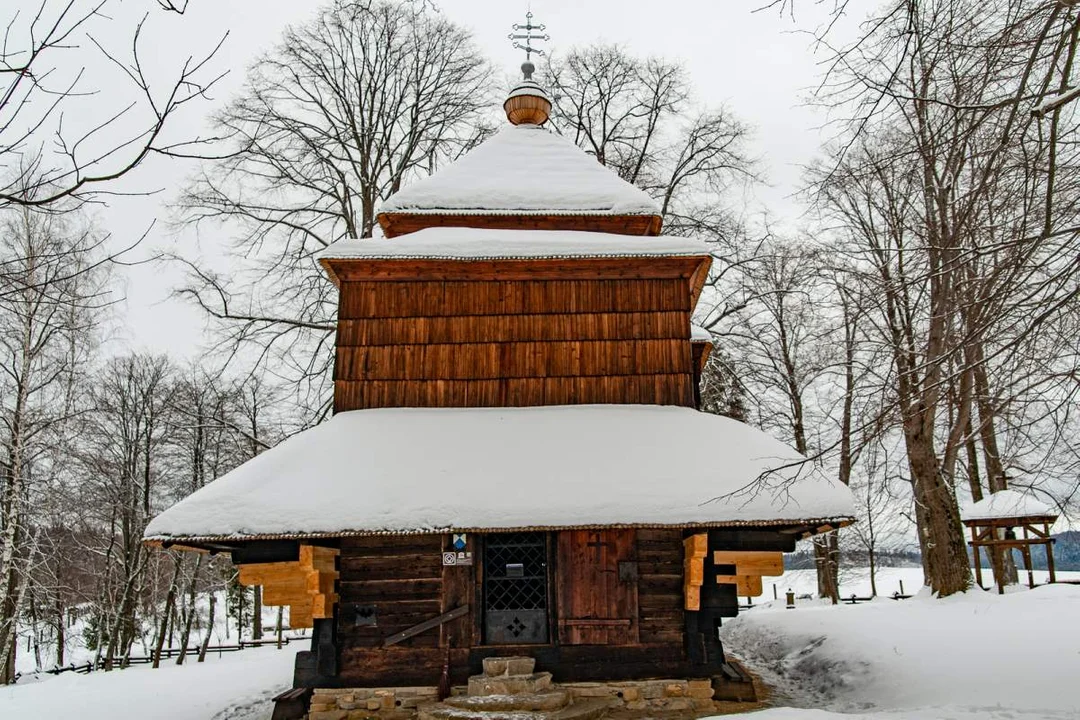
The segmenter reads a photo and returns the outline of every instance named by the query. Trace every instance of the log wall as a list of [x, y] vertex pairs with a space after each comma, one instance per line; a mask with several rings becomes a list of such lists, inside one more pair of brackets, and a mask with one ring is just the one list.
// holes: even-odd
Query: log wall
[[[406, 537], [380, 536], [342, 539], [339, 564], [339, 594], [341, 609], [338, 626], [338, 643], [344, 648], [381, 645], [384, 638], [406, 629], [440, 614], [443, 594], [442, 536], [425, 535]], [[428, 632], [409, 639], [399, 645], [403, 648], [438, 648], [440, 634]], [[357, 607], [369, 607], [375, 610], [374, 625], [364, 625], [357, 617]]]
[[[556, 632], [550, 645], [481, 645], [482, 610], [481, 561], [483, 535], [470, 533], [469, 543], [477, 564], [465, 567], [442, 567], [441, 552], [449, 548], [449, 536], [343, 538], [340, 559], [338, 642], [341, 657], [340, 674], [332, 683], [342, 687], [437, 685], [443, 665], [449, 657], [453, 683], [464, 683], [469, 675], [479, 673], [485, 656], [524, 654], [536, 657], [542, 669], [551, 671], [559, 682], [642, 678], [659, 676], [680, 677], [707, 676], [716, 669], [691, 663], [685, 649], [681, 586], [683, 532], [677, 529], [637, 529], [636, 534], [633, 554], [622, 553], [618, 557], [634, 557], [637, 565], [637, 636], [611, 635], [608, 644], [575, 644], [559, 642]], [[470, 614], [390, 647], [382, 647], [385, 638], [468, 603]], [[376, 625], [357, 625], [356, 611], [359, 606], [375, 607]], [[564, 611], [557, 602], [551, 610], [554, 626]], [[560, 545], [557, 532], [548, 539], [552, 549]], [[550, 582], [559, 583], [560, 572], [553, 570]]]
[[694, 406], [696, 372], [688, 336], [693, 290], [686, 277], [554, 280], [353, 280], [342, 277], [335, 368], [335, 411], [385, 407], [462, 407], [605, 403], [631, 403]]

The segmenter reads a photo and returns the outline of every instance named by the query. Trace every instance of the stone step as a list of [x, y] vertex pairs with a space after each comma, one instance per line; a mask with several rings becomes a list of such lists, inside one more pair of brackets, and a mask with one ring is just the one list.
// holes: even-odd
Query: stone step
[[532, 675], [535, 671], [535, 658], [524, 656], [511, 656], [507, 657], [489, 657], [483, 659], [483, 674], [489, 676], [516, 675]]
[[561, 709], [553, 711], [478, 710], [455, 707], [443, 703], [419, 706], [417, 720], [597, 720], [605, 714], [610, 706], [610, 701], [605, 699], [590, 699], [577, 701]]
[[450, 697], [443, 701], [443, 704], [460, 709], [476, 711], [542, 711], [549, 712], [559, 710], [567, 706], [569, 702], [569, 694], [561, 690], [549, 690], [549, 691], [533, 694], [505, 695], [467, 696]]
[[475, 696], [508, 695], [537, 694], [551, 689], [552, 674], [548, 672], [542, 672], [523, 675], [502, 675], [493, 677], [485, 675], [471, 676], [468, 681], [468, 695]]

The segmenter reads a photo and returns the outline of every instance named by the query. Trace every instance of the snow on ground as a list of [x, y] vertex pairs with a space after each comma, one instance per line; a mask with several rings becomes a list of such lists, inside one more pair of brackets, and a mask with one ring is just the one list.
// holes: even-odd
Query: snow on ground
[[[764, 598], [754, 599], [755, 604], [774, 599], [773, 585], [776, 590], [776, 597], [783, 602], [785, 592], [790, 589], [796, 593], [800, 605], [807, 595], [816, 595], [817, 589], [816, 573], [814, 569], [788, 570], [783, 576], [763, 578]], [[923, 584], [923, 572], [920, 566], [908, 567], [887, 567], [878, 569], [876, 575], [877, 594], [882, 597], [890, 597], [895, 594], [916, 594]], [[871, 596], [870, 569], [862, 567], [840, 569], [840, 593], [842, 598], [847, 598], [854, 594], [861, 599]], [[1058, 580], [1080, 580], [1080, 572], [1057, 571]], [[1034, 577], [1036, 584], [1048, 583], [1048, 573], [1044, 570], [1035, 570]], [[984, 568], [984, 585], [991, 588], [993, 581], [992, 570]], [[1022, 568], [1019, 572], [1021, 581], [1026, 587], [1027, 575]]]
[[82, 675], [68, 673], [58, 676], [45, 676], [39, 681], [0, 688], [0, 718], [78, 718], [82, 720], [113, 720], [138, 717], [160, 720], [267, 720], [272, 712], [271, 698], [291, 686], [295, 654], [303, 645], [291, 644], [279, 650], [272, 646], [222, 654], [219, 658], [211, 653], [202, 665], [193, 660], [178, 667], [170, 663], [156, 670], [148, 666], [135, 666], [128, 669]]
[[[921, 586], [921, 568], [884, 568], [877, 579], [882, 598], [865, 604], [831, 606], [815, 600], [800, 599], [793, 611], [784, 608], [782, 592], [790, 587], [800, 595], [814, 591], [814, 571], [791, 571], [776, 580], [781, 602], [760, 603], [721, 629], [726, 649], [743, 660], [773, 688], [773, 708], [737, 717], [755, 720], [1073, 720], [1080, 717], [1080, 695], [1075, 688], [1080, 675], [1080, 586], [1058, 585], [1000, 595], [978, 591], [938, 601], [924, 591], [910, 600], [895, 601], [887, 598], [903, 579], [906, 592]], [[157, 720], [268, 720], [272, 710], [271, 698], [289, 686], [296, 652], [302, 642], [279, 651], [272, 647], [209, 656], [204, 664], [166, 665], [156, 671], [147, 666], [83, 675], [40, 676], [0, 690], [0, 718], [77, 717], [86, 720], [145, 717]], [[846, 570], [841, 580], [843, 594], [866, 595], [869, 585], [866, 570]], [[1080, 579], [1080, 573], [1061, 573], [1062, 577]], [[1035, 573], [1041, 583], [1046, 573]]]
[[749, 664], [775, 691], [773, 702], [793, 708], [779, 708], [748, 716], [758, 720], [808, 720], [909, 718], [916, 720], [1011, 718], [1058, 720], [1080, 717], [1080, 697], [1075, 686], [1080, 674], [1080, 586], [1056, 585], [1002, 595], [977, 590], [937, 601], [924, 590], [915, 598], [898, 602], [884, 598], [867, 604], [830, 606], [808, 600], [789, 611], [779, 601], [756, 608], [727, 623], [721, 631], [726, 649]]

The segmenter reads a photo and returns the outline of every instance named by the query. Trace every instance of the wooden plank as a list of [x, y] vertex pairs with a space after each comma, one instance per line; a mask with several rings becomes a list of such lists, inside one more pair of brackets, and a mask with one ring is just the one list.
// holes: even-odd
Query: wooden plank
[[334, 607], [338, 601], [338, 595], [331, 593], [326, 594], [316, 594], [311, 598], [312, 616], [316, 619], [325, 619], [332, 618], [334, 613]]
[[496, 229], [571, 230], [594, 232], [603, 232], [626, 235], [654, 236], [660, 234], [662, 219], [655, 215], [620, 215], [583, 213], [578, 215], [552, 214], [443, 214], [396, 212], [392, 213], [382, 212], [377, 217], [385, 236], [390, 238], [431, 227], [462, 227]]
[[305, 579], [305, 588], [308, 593], [312, 595], [321, 594], [329, 594], [334, 592], [334, 588], [337, 577], [337, 573], [331, 572], [311, 572]]
[[448, 281], [427, 283], [407, 282], [342, 282], [339, 307], [339, 319], [355, 319], [385, 317], [427, 317], [493, 315], [530, 315], [540, 313], [666, 312], [675, 311], [690, 312], [692, 308], [685, 279], [617, 280]]
[[291, 605], [311, 601], [312, 595], [306, 588], [306, 582], [302, 582], [296, 586], [278, 585], [269, 585], [263, 586], [263, 603], [268, 606]]
[[698, 611], [700, 608], [700, 602], [701, 586], [695, 586], [689, 585], [684, 588], [684, 598], [685, 602], [684, 607], [686, 611]]
[[431, 599], [437, 600], [441, 595], [442, 584], [441, 578], [436, 580], [424, 579], [406, 579], [371, 581], [340, 581], [340, 594], [351, 602], [390, 602]]
[[294, 581], [303, 582], [306, 574], [301, 568], [298, 562], [276, 562], [245, 565], [239, 565], [239, 583], [246, 586], [290, 583]]
[[704, 582], [704, 564], [701, 558], [688, 558], [684, 565], [684, 580], [685, 584], [695, 586], [701, 586]]
[[383, 643], [384, 648], [395, 645], [409, 638], [461, 617], [466, 616], [470, 610], [470, 605], [464, 605], [453, 610], [442, 614], [397, 633], [386, 638]]
[[755, 575], [718, 575], [716, 579], [718, 585], [732, 584], [736, 586], [737, 595], [743, 597], [757, 597], [763, 594], [763, 585], [761, 576]]
[[708, 533], [697, 533], [684, 539], [683, 543], [685, 556], [684, 567], [683, 593], [684, 597], [684, 609], [690, 611], [700, 611], [700, 588], [704, 581], [704, 560], [708, 551]]
[[331, 572], [336, 571], [336, 559], [340, 552], [338, 549], [301, 544], [300, 548], [299, 563], [302, 567], [312, 570]]
[[540, 378], [680, 374], [692, 375], [691, 344], [683, 339], [662, 339], [658, 340], [529, 342], [338, 347], [336, 353], [335, 380], [483, 380], [509, 378]]
[[413, 556], [399, 557], [390, 556], [377, 559], [341, 558], [341, 579], [349, 581], [380, 580], [390, 580], [406, 578], [417, 579], [437, 579], [441, 577], [442, 571], [441, 558], [427, 553], [425, 556], [417, 558]]
[[455, 344], [459, 343], [665, 339], [687, 339], [690, 315], [682, 311], [663, 312], [626, 312], [464, 316], [344, 319], [338, 322], [336, 343], [337, 347], [409, 344]]
[[736, 565], [735, 575], [755, 575], [776, 576], [784, 574], [783, 554], [779, 552], [728, 551], [713, 551], [713, 564], [718, 565]]
[[293, 629], [313, 628], [313, 615], [310, 600], [308, 602], [289, 606], [289, 627]]
[[499, 280], [503, 281], [556, 280], [581, 280], [677, 278], [683, 280], [688, 293], [699, 286], [696, 274], [701, 266], [709, 262], [708, 256], [704, 254], [696, 257], [650, 257], [541, 259], [458, 260], [448, 259], [328, 259], [321, 262], [339, 284], [360, 281], [407, 281], [414, 282]]
[[638, 642], [638, 602], [637, 581], [620, 578], [619, 563], [635, 562], [635, 535], [634, 530], [560, 531], [557, 541], [557, 569], [556, 588], [560, 618], [558, 625], [559, 641], [565, 644], [624, 645]]
[[[441, 566], [442, 591], [440, 607], [444, 614], [458, 607], [474, 607], [475, 599], [475, 570], [477, 564], [465, 566]], [[439, 647], [469, 647], [480, 634], [479, 627], [474, 624], [474, 613], [469, 613], [457, 619], [441, 624], [439, 634]], [[466, 536], [465, 552], [472, 552], [476, 563], [481, 559], [476, 551], [477, 544], [473, 533]], [[444, 540], [443, 551], [457, 551], [453, 544], [453, 535], [447, 535]]]
[[491, 407], [581, 404], [648, 404], [692, 407], [694, 403], [692, 374], [634, 375], [605, 377], [527, 378], [510, 378], [495, 380], [335, 381], [335, 411], [384, 407]]

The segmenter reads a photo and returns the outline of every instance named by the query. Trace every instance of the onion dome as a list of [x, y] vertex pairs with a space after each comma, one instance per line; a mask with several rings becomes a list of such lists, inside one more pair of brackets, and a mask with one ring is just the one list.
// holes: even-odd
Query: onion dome
[[532, 77], [535, 70], [534, 64], [527, 60], [521, 67], [524, 78], [516, 87], [511, 90], [503, 106], [509, 121], [514, 125], [543, 125], [549, 119], [552, 103], [544, 90]]

